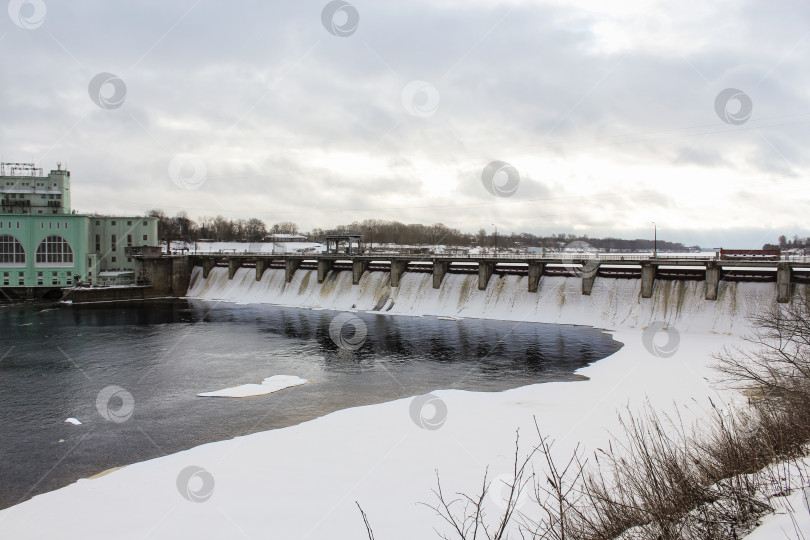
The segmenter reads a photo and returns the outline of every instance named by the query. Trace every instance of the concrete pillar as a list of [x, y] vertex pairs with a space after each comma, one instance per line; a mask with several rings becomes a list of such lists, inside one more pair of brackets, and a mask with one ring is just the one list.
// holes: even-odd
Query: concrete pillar
[[433, 289], [439, 289], [442, 281], [444, 277], [447, 272], [449, 263], [443, 261], [433, 260]]
[[178, 296], [185, 295], [188, 290], [189, 286], [192, 266], [191, 266], [188, 255], [181, 257], [176, 257], [172, 258], [171, 271], [171, 291], [173, 295]]
[[362, 260], [353, 260], [353, 284], [358, 285], [362, 275], [366, 270], [368, 265], [368, 261]]
[[[488, 282], [494, 270], [495, 263], [480, 261], [478, 275], [479, 275], [478, 288], [480, 291], [486, 290]], [[434, 274], [435, 276], [435, 269]]]
[[215, 267], [215, 260], [209, 257], [202, 260], [203, 274], [204, 279], [207, 279], [211, 270]]
[[595, 261], [586, 261], [582, 268], [582, 295], [590, 295], [592, 290], [593, 285], [597, 275], [599, 267], [599, 263]]
[[791, 266], [787, 263], [779, 263], [777, 270], [777, 303], [789, 303], [791, 296]]
[[401, 279], [407, 268], [408, 262], [404, 260], [392, 259], [391, 262], [390, 274], [391, 276], [391, 287], [398, 287]]
[[256, 259], [256, 275], [255, 277], [256, 281], [261, 281], [263, 274], [268, 267], [269, 260], [264, 258]]
[[233, 279], [236, 272], [242, 265], [242, 259], [230, 258], [228, 262], [229, 272], [229, 279]]
[[651, 298], [653, 292], [656, 268], [656, 267], [649, 263], [642, 263], [641, 274], [641, 294], [642, 298]]
[[317, 265], [318, 267], [318, 275], [317, 277], [318, 283], [323, 283], [327, 274], [333, 267], [333, 260], [329, 259], [318, 259]]
[[172, 281], [171, 279], [172, 263], [170, 258], [157, 258], [151, 260], [151, 269], [150, 274], [152, 287], [157, 292], [165, 294], [171, 294], [172, 290]]
[[721, 268], [716, 263], [708, 262], [706, 269], [706, 285], [705, 300], [716, 300], [718, 293], [718, 287], [720, 279]]
[[300, 259], [287, 258], [285, 261], [285, 279], [287, 283], [290, 283], [296, 270], [297, 270], [300, 264]]
[[528, 292], [537, 292], [539, 287], [539, 281], [544, 271], [545, 263], [530, 262], [528, 266]]

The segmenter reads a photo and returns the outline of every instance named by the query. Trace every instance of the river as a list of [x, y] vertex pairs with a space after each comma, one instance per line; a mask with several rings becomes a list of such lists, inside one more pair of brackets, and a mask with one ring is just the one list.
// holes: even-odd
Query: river
[[[296, 424], [342, 409], [382, 402], [448, 388], [476, 391], [499, 391], [538, 382], [576, 380], [575, 370], [615, 352], [621, 345], [605, 332], [587, 327], [476, 319], [453, 320], [361, 313], [352, 314], [368, 334], [355, 345], [352, 323], [334, 334], [336, 312], [258, 305], [240, 305], [197, 300], [159, 300], [142, 303], [40, 306], [6, 306], [0, 312], [0, 509], [108, 469], [169, 454], [209, 442]], [[275, 374], [302, 376], [309, 383], [270, 394], [246, 398], [201, 398], [195, 394], [260, 381]], [[64, 422], [68, 418], [79, 419], [81, 426]], [[124, 411], [118, 418], [103, 411]], [[120, 390], [101, 392], [112, 385]], [[101, 394], [106, 407], [98, 407]]]

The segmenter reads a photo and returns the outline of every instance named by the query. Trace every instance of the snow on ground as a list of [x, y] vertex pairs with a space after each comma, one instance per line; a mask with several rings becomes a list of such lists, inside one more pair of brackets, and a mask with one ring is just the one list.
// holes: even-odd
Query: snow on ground
[[764, 518], [761, 525], [746, 538], [746, 540], [784, 540], [791, 539], [804, 540], [810, 536], [810, 506], [808, 502], [809, 494], [807, 490], [797, 489], [786, 497], [775, 498], [770, 501], [772, 505], [776, 507], [776, 512]]
[[265, 378], [261, 384], [245, 384], [220, 390], [208, 392], [198, 393], [197, 396], [202, 397], [230, 397], [237, 398], [264, 395], [279, 391], [288, 388], [304, 384], [308, 381], [297, 376], [283, 375], [275, 375]]
[[[322, 244], [317, 242], [258, 242], [254, 243], [240, 242], [192, 242], [172, 241], [172, 250], [177, 251], [186, 250], [191, 253], [258, 253], [275, 254], [292, 253], [320, 253], [324, 248]], [[165, 250], [165, 242], [163, 246]]]

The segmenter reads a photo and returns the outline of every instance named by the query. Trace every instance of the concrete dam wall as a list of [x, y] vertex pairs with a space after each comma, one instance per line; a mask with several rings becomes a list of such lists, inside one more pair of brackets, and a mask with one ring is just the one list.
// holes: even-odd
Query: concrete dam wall
[[[484, 290], [478, 290], [479, 276], [466, 274], [447, 274], [438, 289], [434, 287], [433, 276], [423, 273], [404, 273], [398, 287], [392, 287], [390, 271], [364, 272], [357, 285], [353, 285], [352, 272], [329, 271], [321, 285], [317, 281], [317, 271], [299, 269], [287, 283], [285, 270], [269, 268], [257, 282], [254, 268], [238, 268], [230, 280], [228, 268], [214, 267], [204, 279], [202, 268], [196, 266], [191, 273], [188, 296], [202, 299], [240, 303], [262, 303], [287, 306], [346, 311], [355, 310], [414, 316], [427, 315], [589, 325], [604, 328], [642, 328], [654, 321], [664, 321], [681, 331], [743, 334], [748, 331], [748, 315], [774, 307], [777, 283], [745, 282], [720, 282], [716, 301], [705, 300], [706, 281], [657, 281], [651, 298], [641, 298], [641, 279], [603, 279], [595, 281], [590, 295], [583, 295], [579, 277], [544, 276], [540, 279], [537, 292], [527, 292], [527, 276], [511, 275], [492, 276]], [[805, 284], [794, 284], [794, 288], [804, 288]]]

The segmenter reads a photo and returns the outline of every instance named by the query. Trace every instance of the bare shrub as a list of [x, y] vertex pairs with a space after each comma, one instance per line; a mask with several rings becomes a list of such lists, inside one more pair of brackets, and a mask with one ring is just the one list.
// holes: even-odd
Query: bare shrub
[[[529, 470], [529, 463], [539, 447], [533, 448], [524, 458], [520, 458], [519, 433], [516, 433], [515, 454], [512, 480], [505, 486], [508, 491], [504, 503], [505, 509], [493, 520], [487, 519], [486, 498], [491, 488], [491, 482], [487, 480], [488, 470], [484, 474], [481, 489], [473, 495], [457, 492], [453, 498], [447, 497], [443, 491], [438, 471], [436, 472], [437, 488], [432, 491], [439, 502], [433, 505], [422, 503], [435, 511], [452, 529], [452, 537], [462, 540], [474, 540], [480, 538], [491, 540], [499, 540], [508, 538], [508, 528], [517, 511], [518, 503], [534, 476]], [[437, 532], [440, 537], [449, 540], [450, 536]]]

